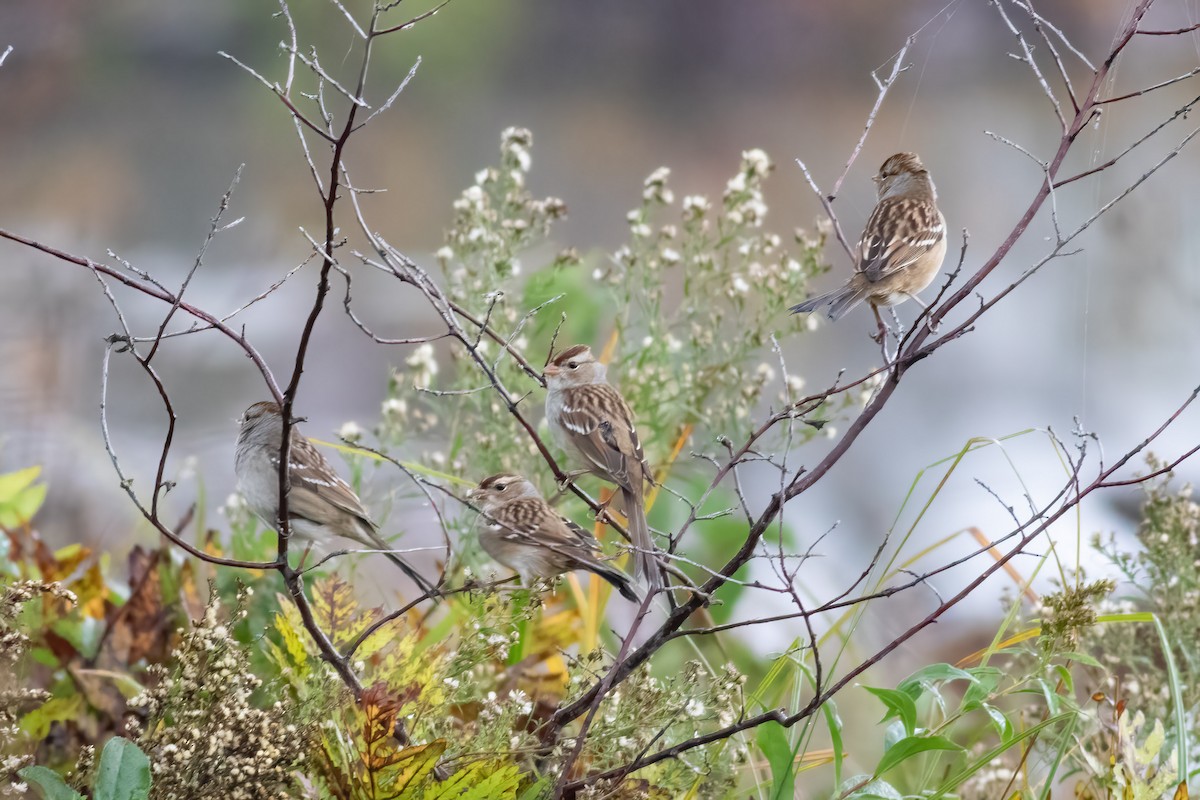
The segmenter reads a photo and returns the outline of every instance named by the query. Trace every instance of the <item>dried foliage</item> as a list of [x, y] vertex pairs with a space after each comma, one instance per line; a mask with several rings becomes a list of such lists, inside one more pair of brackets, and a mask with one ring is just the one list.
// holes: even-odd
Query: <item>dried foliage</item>
[[251, 600], [252, 589], [241, 590], [231, 619], [222, 619], [220, 602], [214, 593], [201, 620], [182, 636], [175, 649], [170, 666], [151, 665], [142, 678], [149, 687], [130, 701], [130, 710], [138, 716], [127, 725], [152, 763], [153, 785], [151, 797], [157, 800], [184, 800], [204, 798], [229, 798], [233, 800], [262, 800], [291, 797], [296, 787], [296, 773], [308, 757], [310, 733], [293, 704], [278, 700], [262, 709], [252, 701], [264, 682], [249, 670], [244, 646], [234, 639], [229, 625], [246, 615], [241, 608]]

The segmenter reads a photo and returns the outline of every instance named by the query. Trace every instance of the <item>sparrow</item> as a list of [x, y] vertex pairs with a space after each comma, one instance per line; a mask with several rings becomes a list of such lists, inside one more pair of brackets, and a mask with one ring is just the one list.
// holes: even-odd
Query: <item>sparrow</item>
[[916, 295], [931, 283], [940, 269], [946, 252], [946, 227], [944, 218], [936, 203], [936, 190], [928, 172], [916, 154], [898, 153], [886, 159], [875, 179], [880, 199], [868, 219], [857, 247], [857, 262], [850, 280], [842, 287], [810, 299], [791, 308], [792, 313], [812, 312], [828, 305], [827, 316], [836, 321], [864, 300], [871, 304], [882, 334], [884, 326], [878, 310], [879, 306], [892, 306], [910, 298], [927, 307]]
[[575, 345], [559, 354], [544, 369], [547, 387], [546, 418], [553, 440], [584, 470], [618, 486], [622, 497], [638, 572], [653, 592], [663, 589], [662, 575], [645, 515], [643, 493], [644, 482], [652, 479], [629, 406], [616, 389], [607, 382], [605, 366], [597, 361], [586, 345]]
[[[290, 432], [288, 479], [288, 517], [291, 534], [298, 539], [312, 543], [326, 543], [335, 537], [342, 537], [374, 549], [388, 551], [392, 547], [377, 533], [377, 528], [353, 490], [337, 473], [321, 453], [292, 425]], [[259, 402], [250, 406], [241, 417], [235, 459], [237, 487], [251, 511], [270, 527], [277, 530], [279, 502], [279, 466], [283, 421], [279, 405], [273, 402]], [[395, 553], [385, 552], [386, 556], [410, 577], [425, 594], [437, 595], [436, 587]]]
[[549, 579], [573, 570], [582, 569], [597, 575], [610, 583], [629, 601], [641, 602], [629, 576], [617, 569], [600, 561], [597, 556], [599, 545], [590, 533], [559, 514], [546, 502], [532, 483], [520, 475], [501, 473], [486, 478], [467, 494], [468, 499], [479, 503], [484, 524], [480, 532], [480, 544], [492, 558], [517, 572], [526, 587], [537, 579]]

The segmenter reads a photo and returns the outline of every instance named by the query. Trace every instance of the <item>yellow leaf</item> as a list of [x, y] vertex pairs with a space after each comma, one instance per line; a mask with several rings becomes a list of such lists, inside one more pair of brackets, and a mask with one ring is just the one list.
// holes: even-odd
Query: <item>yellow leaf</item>
[[205, 604], [200, 595], [195, 578], [193, 560], [186, 560], [180, 570], [179, 583], [179, 590], [180, 598], [189, 619], [194, 620], [202, 619], [204, 615]]
[[280, 611], [276, 613], [274, 623], [276, 629], [280, 634], [289, 657], [290, 664], [301, 681], [310, 673], [308, 641], [306, 633], [302, 633], [302, 623], [298, 612], [293, 604], [280, 598]]
[[78, 607], [85, 617], [93, 619], [104, 619], [106, 611], [106, 601], [109, 596], [109, 588], [99, 565], [93, 563], [80, 578], [70, 584], [70, 589], [76, 594], [78, 601]]
[[437, 765], [437, 760], [446, 749], [447, 741], [439, 739], [427, 744], [410, 747], [403, 750], [398, 754], [390, 769], [395, 770], [396, 780], [392, 789], [402, 791], [410, 787], [415, 787], [429, 775]]
[[335, 645], [341, 647], [353, 641], [368, 624], [366, 616], [360, 609], [350, 584], [335, 575], [317, 582], [312, 589], [313, 613], [318, 625], [328, 634]]

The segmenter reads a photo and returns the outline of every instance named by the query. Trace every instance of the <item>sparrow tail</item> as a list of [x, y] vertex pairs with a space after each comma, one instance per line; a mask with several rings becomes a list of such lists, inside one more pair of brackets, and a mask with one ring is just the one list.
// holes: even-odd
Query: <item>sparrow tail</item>
[[633, 492], [623, 489], [622, 491], [626, 514], [629, 524], [631, 542], [635, 549], [635, 558], [636, 570], [644, 579], [652, 592], [659, 591], [664, 588], [661, 570], [655, 555], [655, 547], [649, 529], [640, 493]]
[[640, 603], [642, 598], [638, 594], [630, 577], [623, 572], [612, 567], [597, 564], [590, 567], [590, 571], [612, 584], [623, 597], [634, 603]]
[[[421, 592], [427, 595], [436, 602], [440, 600], [440, 593], [434, 585], [406, 562], [397, 553], [385, 552], [384, 555], [403, 571], [418, 587]], [[381, 550], [390, 550], [392, 546], [372, 530], [370, 536], [373, 546]]]
[[832, 320], [839, 319], [865, 299], [865, 293], [854, 289], [850, 285], [845, 285], [829, 292], [812, 298], [794, 306], [790, 310], [793, 314], [814, 312], [824, 306], [828, 306], [827, 316]]

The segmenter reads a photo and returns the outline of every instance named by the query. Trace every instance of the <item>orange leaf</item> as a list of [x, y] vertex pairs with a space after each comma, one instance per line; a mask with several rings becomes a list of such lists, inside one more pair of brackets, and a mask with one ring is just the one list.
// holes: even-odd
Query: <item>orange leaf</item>
[[149, 552], [136, 545], [130, 553], [129, 564], [131, 594], [127, 602], [110, 617], [112, 632], [107, 640], [117, 658], [128, 665], [147, 657], [153, 661], [162, 661], [166, 654], [168, 641], [172, 628], [170, 616], [163, 604], [161, 580], [157, 569], [160, 551]]

